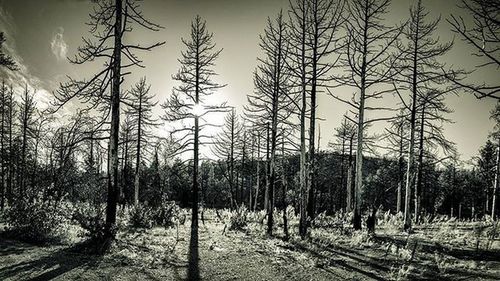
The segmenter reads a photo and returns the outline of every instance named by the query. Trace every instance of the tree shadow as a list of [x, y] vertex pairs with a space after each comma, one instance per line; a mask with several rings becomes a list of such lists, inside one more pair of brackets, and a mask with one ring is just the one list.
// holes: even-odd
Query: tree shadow
[[[439, 253], [449, 255], [455, 258], [464, 260], [487, 261], [500, 262], [500, 251], [496, 250], [475, 249], [469, 248], [448, 247], [435, 243], [429, 242], [419, 239], [418, 240], [418, 244], [421, 250], [430, 253]], [[407, 242], [406, 238], [402, 237], [393, 237], [386, 235], [376, 235], [374, 237], [377, 242], [387, 243], [391, 243], [397, 245], [401, 247], [405, 246]]]
[[[30, 260], [7, 266], [0, 268], [0, 280], [4, 280], [9, 278], [16, 279], [24, 279], [29, 277], [30, 280], [50, 280], [75, 269], [81, 267], [91, 267], [96, 265], [101, 258], [98, 256], [92, 256], [80, 254], [76, 252], [77, 248], [76, 246], [74, 247], [60, 249], [36, 260]], [[38, 271], [43, 273], [37, 275]]]
[[31, 248], [33, 248], [34, 247], [28, 244], [18, 245], [16, 245], [16, 244], [0, 238], [0, 257], [3, 256], [18, 255], [23, 253]]
[[[365, 270], [357, 266], [349, 264], [348, 262], [342, 259], [336, 259], [321, 253], [316, 250], [298, 243], [293, 243], [296, 248], [297, 249], [303, 252], [306, 252], [317, 258], [324, 260], [328, 260], [330, 266], [336, 266], [344, 269], [350, 272], [357, 272], [365, 277], [380, 281], [386, 280], [384, 277], [377, 275], [378, 271], [375, 271], [374, 264], [361, 259], [357, 259], [357, 261], [367, 266], [369, 270]], [[330, 252], [339, 256], [343, 256], [348, 257], [352, 259], [352, 256], [348, 256], [343, 253], [337, 251], [333, 251], [327, 247], [312, 243], [312, 245], [316, 246], [322, 251]], [[384, 272], [386, 268], [382, 268]], [[377, 268], [380, 266], [375, 266]]]
[[198, 220], [193, 220], [191, 224], [191, 234], [189, 247], [188, 260], [189, 266], [188, 264], [187, 280], [200, 280], [199, 265], [199, 255], [198, 232]]

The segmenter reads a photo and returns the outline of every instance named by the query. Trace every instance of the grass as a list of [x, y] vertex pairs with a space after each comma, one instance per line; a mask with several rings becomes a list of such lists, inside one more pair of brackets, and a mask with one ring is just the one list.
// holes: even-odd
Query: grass
[[296, 233], [297, 218], [290, 215], [291, 238], [287, 241], [282, 240], [282, 221], [278, 219], [274, 237], [268, 237], [265, 233], [265, 219], [262, 213], [248, 213], [246, 226], [233, 230], [228, 229], [232, 214], [228, 211], [204, 210], [204, 220], [199, 222], [199, 228], [192, 228], [189, 219], [184, 223], [177, 221], [173, 227], [155, 227], [148, 229], [122, 228], [109, 253], [102, 256], [83, 254], [79, 246], [82, 241], [81, 230], [74, 225], [66, 224], [62, 229], [65, 237], [60, 243], [43, 246], [36, 246], [10, 239], [0, 239], [0, 280], [155, 280], [368, 280], [424, 280], [428, 279], [455, 280], [498, 280], [500, 276], [500, 246], [497, 235], [488, 243], [488, 230], [484, 230], [480, 239], [480, 247], [476, 249], [476, 243], [477, 229], [484, 222], [450, 223], [445, 221], [416, 227], [415, 233], [408, 235], [394, 230], [395, 221], [381, 220], [375, 236], [362, 231], [352, 231], [348, 225], [334, 223], [336, 219], [322, 217], [310, 234], [310, 239], [301, 240]]

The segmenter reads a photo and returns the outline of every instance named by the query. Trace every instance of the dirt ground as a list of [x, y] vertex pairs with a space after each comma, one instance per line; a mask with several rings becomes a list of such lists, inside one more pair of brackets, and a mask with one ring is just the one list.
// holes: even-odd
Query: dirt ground
[[[271, 238], [263, 235], [264, 231], [255, 226], [252, 231], [226, 231], [224, 223], [210, 222], [200, 225], [198, 229], [192, 229], [189, 223], [168, 229], [158, 228], [144, 230], [121, 232], [110, 253], [103, 256], [82, 254], [75, 246], [69, 245], [47, 246], [42, 247], [0, 238], [0, 280], [381, 280], [396, 279], [429, 280], [500, 280], [500, 252], [487, 252], [476, 254], [439, 249], [434, 245], [422, 243], [415, 245], [414, 257], [401, 262], [400, 244], [405, 242], [403, 237], [381, 235], [372, 239], [370, 243], [359, 243], [353, 245], [352, 241], [339, 240], [334, 243], [328, 243], [319, 235], [307, 241], [292, 239], [286, 242], [279, 238]], [[446, 266], [446, 262], [453, 264], [465, 264], [462, 266]]]

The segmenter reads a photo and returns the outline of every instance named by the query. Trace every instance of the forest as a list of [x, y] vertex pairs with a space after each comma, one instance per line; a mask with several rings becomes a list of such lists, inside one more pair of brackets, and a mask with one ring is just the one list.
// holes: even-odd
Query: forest
[[[189, 32], [178, 38], [181, 48], [178, 53], [168, 49], [171, 44], [155, 34], [170, 28], [159, 24], [142, 9], [150, 1], [130, 0], [84, 1], [91, 11], [84, 22], [76, 23], [87, 31], [63, 59], [91, 76], [68, 73], [46, 100], [41, 98], [38, 90], [18, 75], [25, 70], [19, 57], [12, 55], [8, 33], [0, 33], [0, 280], [418, 280], [500, 280], [499, 186], [500, 182], [500, 83], [487, 79], [500, 74], [500, 0], [463, 0], [454, 2], [454, 13], [435, 16], [425, 0], [409, 0], [404, 14], [394, 12], [391, 0], [291, 0], [283, 2], [279, 13], [269, 15], [255, 45], [260, 49], [250, 81], [254, 87], [246, 95], [244, 104], [233, 104], [218, 97], [231, 82], [219, 80], [218, 63], [225, 51], [209, 21], [199, 14], [190, 20]], [[486, 120], [488, 134], [471, 159], [464, 159], [445, 127], [455, 122], [449, 96], [461, 99], [471, 95], [475, 102], [487, 101], [494, 106]], [[176, 58], [175, 73], [161, 73], [172, 78], [175, 85], [160, 96], [147, 75], [133, 81], [133, 73], [149, 67], [140, 57], [151, 52]], [[319, 103], [327, 98], [347, 108], [334, 129], [323, 125], [325, 110]], [[471, 63], [463, 69], [447, 57], [458, 44]], [[146, 33], [152, 42], [137, 41], [137, 35]], [[454, 38], [449, 41], [443, 40], [443, 31]]]

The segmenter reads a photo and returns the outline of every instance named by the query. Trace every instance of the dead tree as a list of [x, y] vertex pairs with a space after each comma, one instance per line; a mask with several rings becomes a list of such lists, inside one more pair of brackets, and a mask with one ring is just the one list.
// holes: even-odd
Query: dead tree
[[[342, 209], [345, 202], [346, 206], [345, 211], [350, 212], [352, 204], [352, 182], [346, 179], [351, 178], [352, 170], [352, 160], [353, 146], [355, 141], [356, 129], [355, 124], [348, 119], [344, 117], [339, 127], [335, 128], [335, 132], [334, 136], [337, 140], [334, 142], [330, 142], [328, 146], [340, 152], [341, 161], [340, 170], [341, 178], [340, 183], [338, 203], [339, 203], [339, 209]], [[334, 202], [333, 193], [333, 186], [330, 186], [329, 195], [330, 204], [332, 207]], [[342, 197], [343, 191], [345, 191], [346, 196], [345, 201]], [[348, 156], [347, 162], [345, 158], [346, 153]], [[330, 211], [333, 212], [332, 208]]]
[[290, 75], [285, 61], [289, 48], [285, 39], [286, 29], [282, 13], [281, 11], [275, 20], [268, 19], [267, 26], [263, 35], [260, 36], [260, 46], [264, 53], [265, 58], [259, 58], [260, 65], [257, 68], [254, 74], [254, 84], [256, 89], [255, 93], [247, 96], [249, 104], [246, 108], [247, 118], [259, 123], [259, 120], [268, 120], [268, 122], [262, 124], [268, 124], [268, 141], [269, 153], [268, 170], [266, 181], [267, 188], [265, 203], [268, 218], [267, 233], [272, 236], [274, 203], [273, 197], [276, 178], [276, 155], [278, 132], [278, 126], [291, 115], [289, 109], [291, 102], [289, 98], [289, 83]]
[[401, 77], [400, 82], [411, 92], [411, 98], [408, 107], [410, 112], [409, 127], [409, 135], [408, 162], [406, 174], [405, 217], [404, 229], [407, 230], [411, 228], [411, 213], [409, 208], [411, 195], [411, 188], [415, 179], [414, 161], [415, 156], [414, 151], [415, 143], [416, 119], [418, 107], [418, 100], [419, 96], [428, 85], [434, 83], [443, 82], [444, 78], [440, 70], [444, 68], [444, 63], [439, 62], [439, 58], [448, 52], [452, 46], [452, 42], [441, 44], [438, 39], [433, 35], [440, 21], [440, 18], [427, 22], [426, 20], [428, 13], [422, 5], [421, 0], [419, 0], [416, 5], [410, 8], [410, 18], [403, 32], [407, 40], [407, 45], [398, 44], [399, 49], [401, 54], [398, 63], [398, 72]]
[[143, 78], [129, 91], [130, 97], [129, 97], [131, 104], [128, 110], [126, 110], [126, 114], [130, 115], [132, 124], [135, 130], [136, 152], [135, 174], [134, 187], [134, 205], [139, 205], [140, 175], [140, 170], [142, 155], [147, 150], [143, 148], [148, 144], [147, 140], [152, 137], [151, 133], [151, 129], [158, 126], [157, 120], [153, 118], [152, 113], [153, 108], [156, 106], [157, 102], [152, 101], [154, 95], [149, 93], [151, 87], [145, 83], [147, 79]]
[[[207, 114], [227, 111], [227, 106], [224, 104], [212, 105], [206, 101], [219, 89], [225, 86], [214, 82], [212, 80], [216, 73], [213, 69], [216, 60], [223, 49], [216, 49], [216, 45], [213, 41], [213, 33], [209, 33], [206, 27], [206, 22], [202, 20], [200, 16], [196, 16], [191, 25], [190, 39], [182, 39], [182, 42], [187, 49], [181, 53], [181, 67], [177, 74], [173, 75], [173, 80], [180, 82], [179, 86], [175, 87], [169, 98], [161, 107], [166, 111], [162, 118], [167, 121], [174, 122], [185, 120], [192, 120], [193, 124], [174, 130], [172, 134], [181, 134], [179, 153], [183, 153], [189, 150], [193, 152], [193, 186], [192, 190], [193, 194], [192, 217], [193, 224], [197, 227], [198, 219], [198, 195], [199, 185], [198, 181], [199, 173], [199, 146], [205, 144], [209, 136], [200, 133], [206, 127], [215, 125], [207, 123], [204, 118]], [[200, 121], [205, 121], [201, 125]]]
[[[130, 158], [132, 158], [134, 153], [133, 148], [134, 130], [135, 132], [136, 128], [133, 124], [131, 115], [126, 115], [122, 123], [121, 121], [120, 138], [120, 144], [122, 148], [121, 159], [122, 163], [121, 166], [121, 183], [119, 186], [119, 204], [125, 204], [125, 190], [128, 190], [132, 186], [131, 179], [131, 175], [133, 174], [133, 170]], [[135, 191], [134, 193], [134, 205], [135, 203]]]
[[0, 188], [1, 190], [0, 207], [2, 211], [4, 210], [6, 197], [6, 177], [7, 155], [6, 142], [5, 144], [6, 138], [6, 133], [7, 109], [8, 111], [7, 102], [8, 98], [7, 93], [7, 87], [4, 80], [2, 83], [0, 90], [0, 112], [1, 116], [0, 123], [0, 154], [1, 180], [1, 184]]
[[237, 204], [235, 176], [235, 161], [239, 156], [238, 148], [241, 141], [241, 137], [242, 127], [234, 108], [225, 116], [225, 121], [221, 132], [215, 137], [214, 144], [211, 148], [213, 153], [219, 158], [226, 163], [226, 169], [227, 173], [224, 174], [228, 182], [231, 196], [231, 208], [234, 208]]
[[329, 90], [330, 95], [352, 107], [357, 118], [355, 122], [358, 128], [356, 146], [356, 159], [354, 201], [354, 212], [353, 225], [355, 229], [361, 229], [361, 195], [363, 187], [363, 149], [365, 145], [366, 127], [374, 122], [392, 119], [388, 117], [383, 117], [365, 120], [365, 110], [390, 110], [386, 107], [373, 107], [366, 103], [380, 98], [389, 91], [381, 87], [373, 89], [377, 85], [388, 83], [394, 74], [394, 65], [398, 58], [391, 53], [391, 49], [395, 44], [402, 30], [400, 26], [390, 27], [383, 23], [383, 17], [388, 11], [390, 4], [390, 0], [352, 0], [348, 5], [345, 24], [346, 36], [341, 63], [346, 73], [332, 79], [338, 83], [335, 87], [347, 86], [360, 90], [351, 100], [340, 98]]
[[[422, 207], [422, 199], [425, 195], [423, 187], [424, 168], [425, 164], [424, 159], [434, 159], [436, 155], [442, 155], [446, 158], [454, 156], [457, 152], [454, 143], [447, 138], [444, 134], [443, 124], [453, 122], [445, 116], [453, 111], [447, 107], [445, 101], [445, 97], [453, 87], [447, 90], [425, 89], [419, 99], [419, 105], [417, 119], [418, 119], [416, 132], [418, 135], [418, 152], [416, 166], [415, 189], [414, 204], [415, 222], [418, 223], [420, 219], [420, 215]], [[437, 159], [438, 163], [444, 159]]]
[[27, 161], [30, 138], [31, 138], [34, 127], [34, 120], [36, 109], [36, 104], [34, 100], [34, 94], [31, 94], [26, 84], [21, 100], [20, 107], [20, 111], [19, 122], [21, 126], [21, 137], [22, 141], [21, 148], [21, 160], [19, 178], [19, 184], [20, 182], [19, 191], [19, 200], [26, 200], [26, 195]]
[[[315, 197], [314, 199], [316, 181], [315, 180], [316, 169], [315, 150], [316, 146], [315, 142], [317, 99], [318, 94], [324, 85], [325, 81], [329, 81], [330, 71], [338, 63], [338, 53], [341, 47], [341, 41], [340, 30], [344, 22], [343, 12], [344, 12], [345, 1], [341, 0], [309, 0], [307, 4], [309, 6], [306, 18], [308, 22], [308, 31], [306, 35], [306, 48], [310, 50], [306, 54], [306, 58], [310, 63], [310, 69], [308, 75], [310, 87], [309, 149], [309, 177], [310, 181], [308, 193], [307, 211], [307, 215], [310, 220], [314, 219], [315, 211]], [[336, 54], [337, 57], [331, 57]]]
[[402, 202], [402, 193], [404, 182], [404, 166], [405, 164], [404, 157], [407, 152], [406, 148], [408, 143], [407, 133], [406, 135], [408, 124], [408, 119], [407, 108], [402, 108], [394, 120], [389, 121], [389, 128], [384, 129], [386, 132], [383, 137], [383, 140], [387, 141], [387, 148], [390, 155], [394, 155], [398, 162], [398, 182], [396, 198], [396, 213], [401, 212]]
[[308, 188], [308, 164], [306, 149], [306, 130], [307, 96], [307, 79], [306, 74], [308, 70], [308, 62], [306, 59], [306, 35], [309, 29], [309, 25], [307, 20], [308, 10], [307, 0], [297, 0], [293, 2], [290, 1], [289, 39], [291, 47], [288, 59], [292, 75], [296, 77], [298, 82], [298, 86], [300, 93], [300, 101], [298, 105], [300, 125], [300, 165], [299, 172], [300, 216], [299, 233], [304, 239], [307, 232], [307, 211], [306, 211]]
[[107, 198], [105, 240], [103, 246], [105, 250], [115, 235], [115, 230], [117, 203], [119, 194], [118, 183], [118, 154], [120, 115], [121, 91], [121, 85], [126, 75], [130, 73], [132, 67], [143, 67], [142, 62], [133, 52], [138, 51], [149, 51], [163, 43], [157, 43], [147, 46], [136, 44], [127, 43], [125, 39], [127, 34], [133, 33], [133, 25], [157, 32], [162, 27], [147, 20], [141, 12], [139, 2], [134, 0], [116, 0], [114, 1], [100, 1], [94, 2], [94, 9], [90, 16], [90, 33], [94, 39], [83, 38], [83, 45], [78, 48], [78, 53], [70, 62], [77, 64], [83, 64], [101, 59], [105, 60], [104, 67], [88, 80], [80, 81], [70, 78], [69, 82], [61, 84], [60, 88], [56, 93], [56, 110], [75, 99], [82, 103], [85, 111], [97, 110], [101, 114], [100, 128], [106, 124], [106, 120], [110, 117], [109, 128], [108, 192]]
[[[480, 0], [462, 0], [458, 6], [467, 14], [471, 16], [472, 20], [470, 24], [462, 17], [457, 15], [453, 15], [446, 21], [450, 24], [452, 32], [458, 35], [472, 50], [472, 55], [481, 59], [483, 61], [476, 66], [476, 69], [486, 69], [497, 73], [500, 66], [500, 48], [497, 47], [500, 42], [500, 4], [498, 1]], [[479, 99], [487, 97], [500, 100], [500, 84], [486, 84], [488, 83], [479, 84], [469, 83], [465, 81], [463, 73], [447, 70], [445, 73], [449, 79], [462, 88], [473, 94]]]

